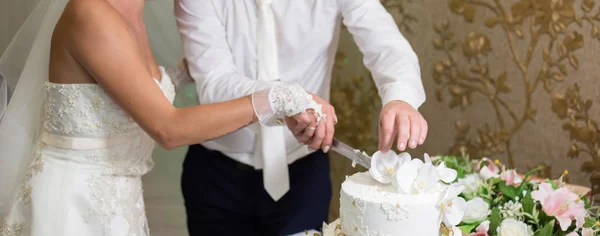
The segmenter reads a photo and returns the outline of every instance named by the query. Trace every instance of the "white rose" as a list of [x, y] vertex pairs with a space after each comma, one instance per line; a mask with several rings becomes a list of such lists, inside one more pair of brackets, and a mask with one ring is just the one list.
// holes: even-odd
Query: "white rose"
[[502, 221], [500, 225], [496, 230], [498, 236], [533, 236], [533, 232], [531, 228], [527, 225], [524, 223], [511, 218]]
[[481, 177], [477, 174], [470, 174], [465, 176], [465, 178], [460, 179], [459, 178], [458, 183], [464, 186], [465, 186], [465, 190], [462, 192], [468, 195], [478, 192], [480, 186], [482, 185], [483, 181]]
[[482, 221], [486, 219], [491, 212], [489, 208], [489, 204], [479, 197], [476, 197], [466, 203], [466, 209], [465, 214], [463, 217], [462, 221], [466, 223], [473, 223]]

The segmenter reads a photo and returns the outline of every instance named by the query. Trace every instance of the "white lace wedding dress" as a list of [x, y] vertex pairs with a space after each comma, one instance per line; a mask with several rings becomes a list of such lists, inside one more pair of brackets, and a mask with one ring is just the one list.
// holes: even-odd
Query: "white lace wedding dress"
[[[153, 162], [151, 156], [155, 143], [97, 84], [57, 84], [47, 82], [46, 87], [47, 93], [43, 131], [33, 153], [34, 157], [16, 198], [10, 206], [8, 216], [0, 229], [0, 235], [5, 236], [21, 235], [47, 236], [98, 236], [105, 235], [132, 236], [149, 235], [143, 198], [141, 177], [153, 168]], [[161, 67], [161, 80], [157, 82], [166, 97], [172, 102], [175, 94], [174, 86], [169, 77]]]

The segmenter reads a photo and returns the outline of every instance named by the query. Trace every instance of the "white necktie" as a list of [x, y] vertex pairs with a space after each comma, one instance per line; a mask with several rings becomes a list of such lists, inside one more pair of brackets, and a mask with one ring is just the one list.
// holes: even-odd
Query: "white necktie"
[[[255, 155], [255, 160], [263, 160], [263, 183], [266, 191], [275, 201], [279, 200], [290, 188], [289, 177], [284, 136], [284, 127], [280, 126], [272, 127], [261, 126], [260, 131], [260, 138], [261, 148], [256, 150]], [[266, 81], [276, 81], [280, 79], [279, 75], [276, 34], [274, 17], [272, 9], [272, 0], [257, 0], [258, 6], [257, 48], [258, 62], [258, 79]], [[261, 154], [263, 158], [256, 157]]]

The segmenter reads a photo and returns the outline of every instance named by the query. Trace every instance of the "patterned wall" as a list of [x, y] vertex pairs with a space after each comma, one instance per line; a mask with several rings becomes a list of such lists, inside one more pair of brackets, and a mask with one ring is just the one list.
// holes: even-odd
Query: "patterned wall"
[[[381, 0], [394, 17], [400, 29], [419, 55], [423, 80], [428, 97], [427, 101], [420, 109], [431, 127], [426, 144], [410, 153], [419, 156], [424, 152], [432, 154], [458, 154], [465, 152], [475, 157], [485, 156], [499, 159], [522, 172], [535, 166], [544, 165], [543, 177], [554, 177], [569, 169], [569, 182], [593, 187], [594, 193], [600, 193], [600, 138], [598, 124], [600, 120], [600, 81], [597, 77], [600, 60], [594, 53], [600, 48], [600, 1], [583, 0]], [[369, 74], [362, 64], [362, 57], [348, 33], [343, 31], [336, 65], [332, 97], [340, 122], [336, 127], [339, 138], [370, 153], [377, 150], [377, 119], [381, 103]], [[334, 196], [330, 213], [331, 219], [337, 218], [339, 209], [339, 188], [345, 176], [364, 169], [352, 168], [349, 162], [338, 156], [332, 156]]]

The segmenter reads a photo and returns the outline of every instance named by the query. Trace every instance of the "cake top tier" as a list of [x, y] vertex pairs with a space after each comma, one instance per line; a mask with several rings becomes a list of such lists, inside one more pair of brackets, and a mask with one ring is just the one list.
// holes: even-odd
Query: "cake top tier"
[[423, 193], [414, 193], [412, 194], [398, 193], [397, 189], [391, 184], [385, 184], [376, 180], [367, 172], [359, 172], [347, 178], [342, 185], [342, 191], [343, 191], [352, 196], [359, 198], [364, 201], [376, 203], [391, 202], [401, 202], [404, 204], [411, 204], [416, 203], [429, 202], [433, 205], [439, 201], [440, 195], [446, 188], [446, 186], [441, 185], [434, 191]]
[[413, 158], [407, 153], [396, 154], [391, 150], [387, 152], [375, 152], [371, 158], [371, 167], [368, 173], [360, 173], [351, 177], [342, 184], [342, 190], [349, 194], [360, 198], [365, 201], [376, 202], [400, 201], [405, 204], [420, 203], [426, 202], [438, 208], [441, 213], [444, 227], [449, 228], [453, 227], [460, 223], [464, 214], [466, 203], [464, 199], [458, 196], [465, 189], [462, 185], [455, 183], [457, 176], [457, 171], [446, 167], [445, 163], [437, 158], [432, 159], [426, 153], [422, 160]]

